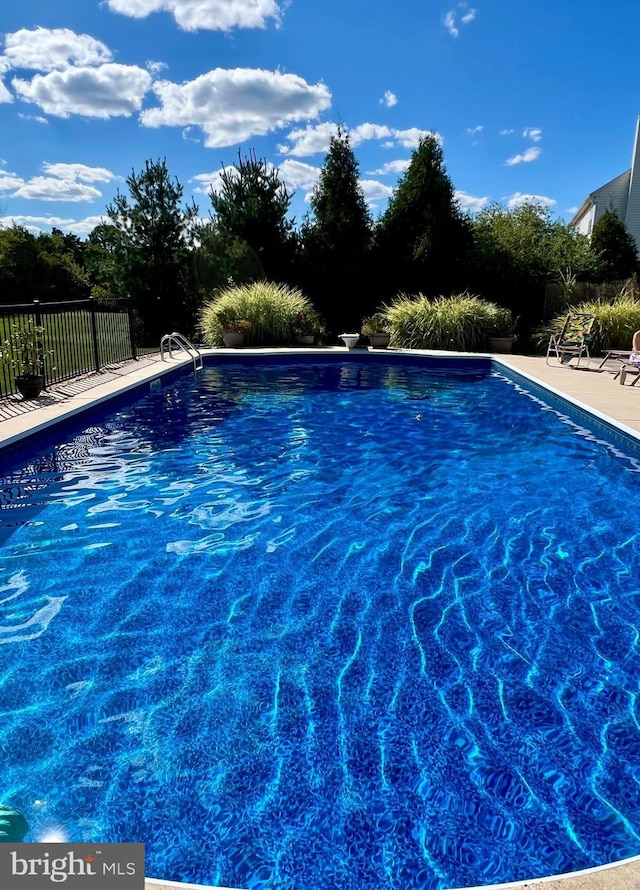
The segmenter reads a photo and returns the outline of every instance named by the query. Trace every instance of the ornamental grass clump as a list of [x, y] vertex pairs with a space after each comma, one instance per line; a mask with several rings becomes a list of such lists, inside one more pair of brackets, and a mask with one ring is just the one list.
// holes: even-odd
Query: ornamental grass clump
[[[630, 294], [623, 292], [612, 301], [603, 302], [595, 301], [586, 301], [571, 307], [571, 311], [595, 315], [589, 346], [590, 354], [595, 355], [609, 349], [631, 349], [633, 334], [640, 329], [640, 301]], [[539, 347], [546, 348], [552, 333], [558, 335], [562, 329], [567, 315], [566, 310], [557, 315], [538, 332], [535, 339]]]
[[464, 351], [481, 351], [487, 348], [488, 337], [494, 333], [501, 308], [495, 304], [468, 293], [463, 293], [444, 297], [428, 298], [422, 294], [412, 295], [399, 294], [385, 310], [385, 316], [390, 325], [393, 346], [407, 348], [438, 349]]
[[634, 332], [640, 329], [640, 301], [630, 296], [621, 295], [612, 303], [585, 302], [574, 308], [579, 312], [595, 314], [590, 351], [593, 355], [608, 349], [631, 349], [631, 343]]
[[292, 342], [300, 315], [314, 315], [313, 306], [308, 298], [298, 289], [267, 281], [258, 281], [240, 285], [233, 285], [217, 291], [212, 299], [206, 303], [201, 311], [199, 326], [203, 339], [208, 345], [215, 346], [222, 342], [219, 317], [232, 308], [236, 316], [247, 321], [251, 325], [245, 342], [250, 345], [286, 345]]

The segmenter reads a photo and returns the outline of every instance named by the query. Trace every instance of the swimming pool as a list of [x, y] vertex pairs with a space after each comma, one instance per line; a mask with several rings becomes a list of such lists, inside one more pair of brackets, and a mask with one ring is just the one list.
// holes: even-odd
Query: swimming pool
[[217, 364], [172, 381], [22, 461], [5, 458], [0, 563], [0, 729], [2, 797], [27, 815], [33, 841], [55, 831], [72, 840], [145, 841], [148, 874], [161, 878], [253, 888], [440, 888], [523, 879], [613, 861], [640, 852], [640, 729], [636, 702], [640, 678], [640, 560], [633, 516], [640, 467], [636, 445], [493, 370], [489, 362], [434, 363], [353, 357], [347, 360]]

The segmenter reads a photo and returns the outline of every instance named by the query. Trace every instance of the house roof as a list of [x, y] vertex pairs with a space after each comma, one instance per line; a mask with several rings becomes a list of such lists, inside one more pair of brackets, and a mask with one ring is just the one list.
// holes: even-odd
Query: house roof
[[598, 198], [605, 194], [616, 184], [621, 184], [626, 179], [625, 185], [628, 187], [632, 171], [630, 169], [617, 176], [589, 194], [570, 221], [569, 225], [576, 225], [580, 220], [597, 201]]

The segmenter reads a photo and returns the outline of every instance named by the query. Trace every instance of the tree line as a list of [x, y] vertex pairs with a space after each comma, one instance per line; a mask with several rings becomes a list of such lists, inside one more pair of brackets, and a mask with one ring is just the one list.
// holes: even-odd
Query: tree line
[[292, 198], [277, 169], [251, 152], [220, 172], [220, 188], [210, 193], [209, 219], [202, 219], [197, 204], [184, 202], [184, 187], [170, 174], [165, 160], [147, 161], [140, 172], [133, 171], [106, 211], [110, 223], [97, 226], [84, 240], [56, 229], [36, 236], [21, 226], [0, 228], [0, 304], [100, 297], [131, 298], [143, 323], [145, 341], [152, 343], [170, 329], [194, 335], [199, 306], [216, 290], [229, 284], [266, 279], [299, 287], [309, 296], [331, 332], [359, 327], [360, 320], [400, 293], [433, 296], [467, 290], [509, 308], [529, 326], [541, 320], [546, 283], [569, 275], [575, 281], [608, 281], [628, 278], [639, 271], [636, 245], [613, 210], [606, 211], [588, 240], [535, 202], [509, 209], [495, 202], [473, 216], [460, 210], [437, 138], [423, 136], [383, 213], [374, 221], [359, 183], [359, 168], [346, 129], [340, 126], [331, 141], [306, 215], [298, 227], [289, 215]]

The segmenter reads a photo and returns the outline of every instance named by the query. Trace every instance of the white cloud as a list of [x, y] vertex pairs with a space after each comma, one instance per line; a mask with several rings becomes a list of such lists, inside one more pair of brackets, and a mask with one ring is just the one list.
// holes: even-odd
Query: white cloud
[[79, 164], [52, 164], [44, 163], [43, 168], [49, 176], [37, 176], [26, 180], [9, 171], [0, 169], [0, 192], [10, 193], [9, 197], [18, 197], [30, 200], [78, 202], [83, 201], [92, 201], [103, 196], [97, 188], [76, 181], [81, 178], [87, 181], [109, 181], [116, 177], [104, 168], [94, 168]]
[[490, 198], [486, 197], [477, 197], [470, 195], [464, 191], [456, 190], [454, 194], [454, 198], [462, 211], [477, 212], [481, 211], [487, 204]]
[[152, 74], [158, 74], [159, 72], [168, 68], [168, 64], [164, 62], [158, 61], [146, 60], [145, 65], [146, 69]]
[[183, 129], [182, 134], [183, 139], [187, 141], [191, 141], [198, 144], [202, 141], [198, 136], [192, 134], [196, 133], [196, 128], [192, 126], [188, 126]]
[[378, 200], [391, 198], [394, 189], [376, 180], [370, 180], [360, 179], [359, 184], [362, 189], [365, 199], [368, 204], [375, 204]]
[[17, 197], [29, 200], [80, 202], [85, 200], [90, 202], [102, 197], [102, 193], [95, 187], [83, 184], [87, 182], [109, 182], [118, 177], [104, 168], [96, 168], [81, 164], [56, 164], [44, 163], [43, 168], [47, 176], [37, 176], [27, 180], [7, 171], [0, 169], [0, 192], [10, 193], [10, 197]]
[[23, 186], [26, 182], [22, 178], [13, 173], [4, 170], [0, 170], [0, 192], [13, 191]]
[[68, 231], [79, 236], [88, 235], [98, 224], [110, 224], [110, 220], [106, 217], [96, 216], [91, 216], [81, 220], [51, 216], [39, 216], [18, 215], [9, 217], [0, 217], [0, 227], [22, 226], [35, 233], [55, 228]]
[[474, 20], [476, 16], [476, 10], [468, 7], [466, 3], [459, 3], [454, 9], [450, 10], [445, 14], [444, 21], [444, 25], [453, 37], [459, 36], [459, 26], [468, 24]]
[[113, 223], [108, 217], [93, 215], [78, 221], [72, 221], [58, 227], [66, 230], [80, 237], [87, 235], [98, 225], [112, 225]]
[[507, 200], [507, 206], [511, 209], [529, 203], [535, 203], [545, 207], [552, 208], [557, 202], [556, 200], [545, 196], [529, 194], [524, 194], [516, 192]]
[[482, 131], [483, 129], [483, 125], [479, 125], [474, 127], [468, 128], [467, 127], [466, 132], [471, 135], [476, 134]]
[[514, 133], [514, 129], [505, 129], [501, 130], [499, 135], [506, 136], [506, 135], [510, 135]]
[[308, 156], [327, 151], [331, 137], [337, 133], [337, 124], [330, 122], [320, 124], [289, 132], [285, 138], [294, 144], [289, 146], [283, 144], [276, 146], [279, 154], [290, 154], [296, 156]]
[[442, 145], [443, 139], [437, 132], [424, 130], [415, 127], [403, 130], [395, 129], [391, 131], [392, 137], [401, 146], [405, 148], [417, 148], [421, 139], [427, 136], [433, 137], [439, 145]]
[[[382, 143], [382, 147], [389, 148], [400, 147], [413, 149], [417, 147], [421, 138], [432, 135], [441, 144], [443, 139], [436, 132], [412, 128], [401, 130], [382, 125], [367, 123], [363, 123], [349, 130], [351, 145], [355, 147], [365, 141], [374, 140], [387, 140]], [[301, 157], [309, 156], [321, 152], [326, 152], [329, 146], [330, 137], [336, 134], [338, 124], [327, 122], [321, 124], [292, 131], [285, 137], [292, 145], [281, 144], [277, 146], [278, 153]]]
[[[202, 194], [209, 195], [212, 191], [217, 194], [221, 191], [222, 187], [221, 169], [210, 173], [197, 174], [189, 180], [200, 184], [194, 188], [194, 192]], [[224, 169], [233, 176], [237, 174], [237, 168], [232, 165]]]
[[[276, 167], [268, 161], [267, 166], [269, 170], [277, 170], [280, 179], [285, 185], [289, 191], [301, 189], [309, 192], [316, 183], [320, 173], [320, 168], [287, 158], [280, 166]], [[209, 195], [211, 191], [219, 193], [222, 187], [221, 169], [210, 173], [205, 173], [194, 176], [190, 181], [195, 181], [200, 184], [193, 191]], [[235, 176], [238, 172], [236, 167], [232, 165], [225, 168], [228, 174]], [[306, 194], [304, 198], [308, 200], [309, 194]]]
[[182, 85], [160, 80], [152, 86], [161, 103], [161, 107], [146, 109], [140, 116], [141, 123], [148, 127], [197, 125], [204, 131], [206, 147], [222, 147], [235, 144], [256, 136], [264, 135], [293, 121], [313, 118], [330, 106], [331, 94], [323, 83], [312, 85], [297, 75], [259, 69], [214, 69]]
[[154, 12], [167, 12], [173, 15], [176, 22], [180, 28], [187, 31], [206, 30], [229, 31], [234, 28], [265, 28], [269, 19], [280, 25], [280, 8], [276, 0], [106, 0], [106, 5], [114, 12], [119, 13], [135, 18], [144, 18]]
[[453, 11], [448, 11], [445, 16], [444, 21], [445, 26], [451, 35], [455, 37], [459, 36], [459, 30], [456, 26], [456, 20]]
[[45, 173], [58, 178], [76, 181], [79, 180], [85, 182], [110, 182], [118, 178], [115, 174], [105, 168], [99, 167], [92, 167], [78, 163], [57, 163], [53, 164], [45, 162], [42, 167]]
[[38, 123], [47, 125], [49, 123], [47, 119], [41, 116], [35, 115], [30, 115], [18, 112], [17, 116], [21, 119], [29, 121], [33, 121]]
[[24, 183], [13, 192], [12, 196], [31, 200], [76, 202], [85, 201], [93, 201], [103, 195], [97, 188], [66, 179], [37, 176]]
[[82, 67], [104, 64], [112, 61], [112, 54], [106, 45], [86, 34], [79, 35], [68, 29], [50, 29], [39, 27], [32, 30], [24, 29], [5, 35], [5, 53], [4, 58], [10, 69], [27, 69], [44, 72], [64, 69], [74, 65]]
[[386, 90], [382, 98], [379, 100], [381, 105], [382, 104], [388, 107], [392, 107], [397, 104], [398, 100], [395, 94], [391, 90]]
[[410, 164], [410, 159], [400, 159], [385, 163], [382, 167], [371, 171], [366, 171], [371, 175], [383, 175], [396, 174], [396, 175], [404, 173], [408, 168]]
[[541, 155], [541, 149], [536, 146], [526, 149], [524, 153], [515, 155], [505, 161], [506, 165], [513, 166], [522, 163], [526, 163], [534, 161]]
[[576, 214], [579, 208], [577, 205], [569, 208], [567, 208], [565, 212], [574, 215]]
[[287, 158], [283, 162], [278, 168], [280, 178], [285, 184], [289, 190], [303, 189], [308, 192], [316, 185], [320, 174], [320, 168], [315, 166]]
[[535, 142], [541, 141], [542, 137], [542, 130], [539, 128], [526, 128], [523, 132], [523, 137], [528, 138]]
[[354, 147], [365, 141], [385, 139], [392, 136], [394, 131], [387, 126], [368, 123], [363, 123], [349, 130], [351, 145]]
[[8, 60], [2, 56], [0, 56], [0, 103], [6, 103], [13, 102], [13, 97], [2, 81], [2, 75], [8, 71], [10, 67]]
[[112, 63], [102, 65], [96, 68], [69, 68], [63, 71], [54, 71], [45, 75], [38, 74], [29, 82], [14, 77], [13, 86], [20, 97], [41, 107], [44, 112], [59, 117], [66, 118], [73, 114], [105, 119], [116, 116], [129, 116], [140, 109], [144, 96], [151, 87], [152, 79], [148, 72], [136, 66], [129, 66]]

